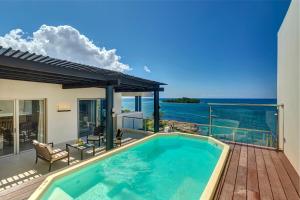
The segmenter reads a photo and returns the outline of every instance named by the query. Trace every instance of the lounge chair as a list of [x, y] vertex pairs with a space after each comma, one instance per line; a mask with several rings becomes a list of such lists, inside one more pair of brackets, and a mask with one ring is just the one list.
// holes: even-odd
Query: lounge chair
[[52, 163], [67, 158], [68, 160], [68, 166], [70, 160], [69, 153], [68, 151], [59, 149], [53, 149], [53, 143], [49, 143], [47, 144], [41, 143], [35, 140], [33, 140], [33, 145], [36, 151], [36, 159], [35, 163], [37, 163], [38, 159], [39, 158], [45, 161], [49, 162], [49, 171], [51, 171]]
[[122, 129], [118, 129], [117, 132], [116, 137], [114, 141], [114, 142], [116, 145], [117, 146], [121, 146], [122, 141], [123, 131], [120, 130]]
[[101, 140], [104, 144], [105, 135], [104, 137], [104, 131], [105, 127], [103, 126], [97, 126], [99, 127], [95, 127], [94, 132], [92, 135], [88, 135], [87, 138], [87, 143], [92, 142], [98, 142], [98, 143], [100, 147]]

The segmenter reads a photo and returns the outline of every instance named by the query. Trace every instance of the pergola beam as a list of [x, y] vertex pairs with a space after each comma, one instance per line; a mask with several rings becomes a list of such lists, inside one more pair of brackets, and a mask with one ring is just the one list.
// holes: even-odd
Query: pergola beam
[[111, 80], [112, 78], [106, 75], [101, 74], [97, 73], [91, 73], [86, 71], [82, 71], [76, 70], [69, 68], [65, 68], [60, 66], [50, 65], [45, 63], [35, 62], [27, 60], [18, 59], [1, 55], [0, 57], [0, 61], [1, 65], [6, 67], [8, 68], [10, 67], [24, 70], [29, 70], [39, 72], [56, 74], [74, 77], [91, 79], [100, 80]]
[[1, 74], [0, 72], [0, 75], [1, 79], [16, 80], [23, 81], [38, 82], [43, 83], [58, 84], [62, 84], [60, 83], [64, 80], [56, 80], [43, 78], [29, 77], [18, 77], [5, 74]]
[[147, 81], [143, 81], [137, 78], [131, 78], [123, 76], [120, 76], [120, 78], [122, 85], [128, 85], [132, 87], [133, 86], [142, 87], [140, 86], [145, 87], [154, 87], [155, 84], [156, 86], [156, 83], [152, 83]]
[[9, 55], [9, 57], [13, 57], [15, 55], [20, 52], [20, 50], [16, 50], [16, 51]]
[[99, 87], [105, 87], [109, 85], [117, 86], [119, 83], [119, 81], [117, 80], [113, 80], [109, 81], [97, 81], [89, 83], [84, 83], [80, 82], [68, 84], [63, 84], [62, 87], [64, 89], [69, 89], [82, 88]]
[[125, 92], [152, 92], [157, 90], [158, 91], [163, 92], [164, 90], [164, 88], [152, 88], [154, 87], [149, 88], [145, 88], [141, 87], [142, 88], [134, 87], [127, 87], [125, 88], [121, 86], [122, 87], [117, 87], [115, 90], [116, 93]]
[[57, 59], [28, 52], [23, 52], [19, 50], [14, 50], [11, 48], [4, 48], [0, 46], [0, 78], [16, 80], [61, 84], [64, 89], [95, 87], [105, 87], [110, 85], [114, 86], [115, 92], [142, 92], [163, 91], [164, 89], [158, 87], [161, 85], [165, 85], [165, 84], [145, 79], [140, 78], [119, 72], [92, 66], [72, 62], [65, 60]]
[[27, 60], [27, 58], [29, 58], [37, 54], [34, 53], [32, 54], [29, 53], [29, 54], [23, 57], [22, 59]]
[[28, 70], [24, 70], [12, 68], [8, 68], [0, 65], [0, 72], [2, 72], [2, 74], [6, 74], [12, 76], [12, 80], [13, 79], [15, 75], [16, 78], [22, 78], [22, 77], [26, 78], [26, 76], [30, 77], [39, 78], [43, 78], [57, 80], [63, 80], [59, 83], [70, 82], [80, 82], [78, 81], [87, 82], [92, 82], [96, 80], [94, 80], [86, 79], [82, 78], [66, 76], [62, 75], [47, 73], [32, 71]]

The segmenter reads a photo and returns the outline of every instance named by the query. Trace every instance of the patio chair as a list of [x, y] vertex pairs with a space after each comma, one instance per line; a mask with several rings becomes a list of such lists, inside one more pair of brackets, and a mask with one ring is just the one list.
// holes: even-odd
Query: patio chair
[[49, 171], [51, 171], [52, 164], [57, 161], [67, 158], [68, 159], [68, 163], [67, 164], [69, 165], [70, 158], [69, 156], [69, 152], [65, 150], [57, 149], [53, 149], [53, 143], [49, 143], [47, 144], [41, 143], [35, 140], [33, 140], [33, 145], [36, 151], [36, 159], [35, 163], [37, 163], [38, 159], [39, 158], [45, 161], [49, 162]]
[[120, 129], [118, 129], [117, 132], [116, 137], [114, 141], [114, 142], [116, 145], [117, 146], [121, 146], [122, 141], [123, 131]]
[[87, 143], [92, 142], [98, 142], [98, 143], [100, 147], [101, 140], [104, 144], [105, 141], [104, 140], [105, 137], [104, 132], [105, 127], [103, 126], [99, 126], [94, 128], [94, 133], [92, 135], [88, 135], [87, 138]]

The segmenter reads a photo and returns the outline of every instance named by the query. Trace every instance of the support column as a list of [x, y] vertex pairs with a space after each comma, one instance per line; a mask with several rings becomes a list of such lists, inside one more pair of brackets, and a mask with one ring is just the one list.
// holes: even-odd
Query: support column
[[138, 111], [141, 112], [142, 110], [142, 98], [140, 95], [138, 98]]
[[154, 130], [155, 134], [157, 132], [159, 132], [159, 123], [160, 119], [158, 118], [160, 118], [159, 113], [159, 90], [155, 90], [154, 93]]
[[114, 99], [113, 97], [114, 93], [114, 90], [112, 85], [110, 85], [106, 87], [106, 150], [110, 150], [113, 149], [113, 141], [114, 137], [113, 128], [113, 111], [112, 113], [113, 107], [113, 103]]
[[135, 111], [138, 112], [139, 110], [139, 96], [135, 96]]

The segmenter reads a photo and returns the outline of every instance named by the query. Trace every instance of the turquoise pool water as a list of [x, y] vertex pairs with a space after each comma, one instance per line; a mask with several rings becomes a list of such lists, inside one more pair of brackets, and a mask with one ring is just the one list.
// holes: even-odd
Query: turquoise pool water
[[117, 200], [122, 199], [135, 200], [168, 200], [185, 199], [189, 200], [198, 199], [204, 190], [221, 154], [222, 149], [213, 143], [201, 139], [179, 135], [173, 135], [171, 136], [160, 136], [151, 138], [145, 142], [129, 148], [112, 156], [92, 164], [64, 177], [54, 181], [44, 195], [42, 199], [57, 199], [61, 200], [66, 199], [89, 200], [99, 199], [104, 200], [113, 199]]

